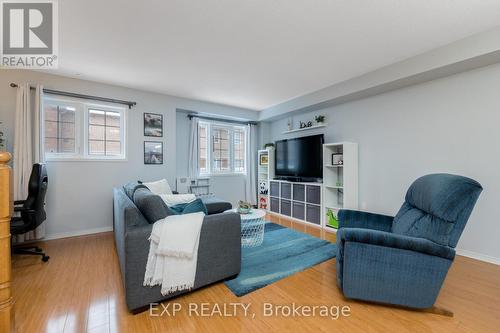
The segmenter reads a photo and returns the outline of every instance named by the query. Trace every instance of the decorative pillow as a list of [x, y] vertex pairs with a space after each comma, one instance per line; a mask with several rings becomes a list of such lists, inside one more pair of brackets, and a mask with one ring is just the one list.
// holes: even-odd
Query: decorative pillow
[[175, 214], [180, 215], [194, 213], [199, 212], [203, 212], [207, 216], [208, 212], [206, 207], [202, 200], [198, 198], [193, 201], [189, 203], [180, 204], [173, 206], [169, 207]]
[[153, 194], [149, 189], [145, 188], [141, 188], [136, 190], [133, 197], [133, 200], [135, 204], [148, 221], [151, 224], [170, 215], [176, 214], [171, 210], [169, 208], [158, 195]]
[[172, 194], [172, 191], [166, 179], [163, 179], [158, 181], [152, 182], [143, 182], [142, 184], [146, 186], [153, 193], [158, 195], [165, 194]]
[[147, 187], [137, 181], [133, 181], [128, 183], [123, 186], [124, 191], [131, 200], [133, 200], [133, 198], [134, 194], [137, 189], [143, 188], [147, 189]]
[[195, 201], [196, 197], [194, 194], [161, 194], [160, 196], [165, 203], [169, 207], [181, 204], [186, 204]]

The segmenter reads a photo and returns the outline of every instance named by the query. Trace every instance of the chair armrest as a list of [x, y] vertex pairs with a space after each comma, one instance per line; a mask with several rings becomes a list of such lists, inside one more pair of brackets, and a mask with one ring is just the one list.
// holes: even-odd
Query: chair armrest
[[355, 242], [406, 250], [418, 252], [429, 255], [441, 257], [446, 259], [453, 260], [455, 256], [455, 250], [451, 247], [440, 245], [424, 238], [410, 237], [393, 233], [374, 230], [355, 228], [344, 228], [340, 234], [341, 240], [344, 242]]
[[339, 228], [360, 228], [391, 232], [392, 224], [394, 217], [390, 216], [359, 211], [353, 210], [343, 210], [345, 209], [339, 211], [338, 215], [339, 223]]
[[30, 214], [35, 214], [36, 212], [35, 210], [22, 207], [14, 207], [14, 211], [17, 212], [22, 212]]
[[16, 200], [15, 202], [14, 200], [14, 205], [20, 205], [24, 204], [26, 200]]

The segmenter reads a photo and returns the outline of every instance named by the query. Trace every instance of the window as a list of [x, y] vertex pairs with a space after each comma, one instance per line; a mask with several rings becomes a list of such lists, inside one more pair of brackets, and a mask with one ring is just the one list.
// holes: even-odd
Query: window
[[94, 109], [89, 109], [88, 114], [89, 123], [88, 134], [88, 150], [90, 155], [113, 156], [121, 155], [121, 134], [120, 113], [113, 111], [106, 111]]
[[245, 172], [245, 159], [246, 153], [245, 146], [246, 142], [245, 137], [245, 130], [239, 129], [235, 129], [233, 133], [234, 133], [233, 137], [234, 147], [234, 172]]
[[204, 174], [209, 173], [208, 164], [208, 151], [207, 147], [208, 129], [208, 124], [200, 124], [198, 130], [198, 146], [199, 150], [198, 159], [198, 164], [199, 172], [200, 174]]
[[45, 110], [44, 124], [45, 128], [45, 151], [49, 153], [72, 154], [76, 153], [75, 116], [76, 108], [72, 106], [63, 104], [47, 104]]
[[200, 174], [219, 174], [246, 173], [246, 136], [247, 134], [246, 127], [225, 123], [200, 121], [198, 129], [198, 166]]
[[212, 164], [212, 171], [218, 173], [231, 171], [230, 164], [230, 129], [217, 127], [212, 127]]
[[125, 149], [125, 108], [107, 105], [97, 105], [89, 102], [73, 100], [59, 99], [47, 96], [44, 100], [43, 126], [42, 130], [44, 143], [44, 152], [47, 159], [90, 159], [122, 160], [126, 158]]

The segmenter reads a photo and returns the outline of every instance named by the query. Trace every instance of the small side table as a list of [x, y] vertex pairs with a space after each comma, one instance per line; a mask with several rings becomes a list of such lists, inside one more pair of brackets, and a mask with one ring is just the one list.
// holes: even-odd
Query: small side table
[[253, 247], [260, 246], [264, 239], [264, 232], [265, 222], [264, 218], [267, 213], [263, 210], [258, 209], [254, 209], [248, 214], [239, 214], [236, 209], [231, 209], [230, 212], [234, 212], [240, 215], [241, 219], [241, 241], [242, 247]]

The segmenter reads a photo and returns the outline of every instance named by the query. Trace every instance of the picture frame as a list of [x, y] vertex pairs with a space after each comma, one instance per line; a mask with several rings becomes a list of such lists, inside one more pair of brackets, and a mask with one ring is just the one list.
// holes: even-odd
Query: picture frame
[[163, 142], [157, 141], [144, 141], [144, 164], [147, 165], [159, 165], [163, 164]]
[[332, 160], [331, 164], [334, 166], [343, 165], [343, 153], [333, 153], [332, 156]]
[[269, 163], [269, 159], [267, 158], [269, 158], [267, 154], [263, 154], [261, 155], [260, 156], [260, 165], [268, 165]]
[[163, 137], [163, 115], [161, 114], [149, 113], [144, 113], [143, 117], [144, 131], [144, 136], [151, 137]]

